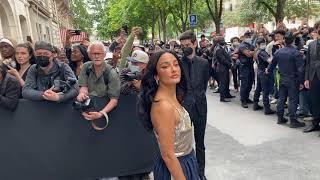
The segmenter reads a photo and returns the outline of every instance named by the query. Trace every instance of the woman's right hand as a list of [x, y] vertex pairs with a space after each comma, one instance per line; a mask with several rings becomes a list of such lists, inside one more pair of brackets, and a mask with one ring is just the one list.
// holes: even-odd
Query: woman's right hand
[[18, 79], [20, 76], [19, 72], [15, 69], [10, 66], [7, 66], [9, 69], [7, 72], [13, 76], [14, 76]]

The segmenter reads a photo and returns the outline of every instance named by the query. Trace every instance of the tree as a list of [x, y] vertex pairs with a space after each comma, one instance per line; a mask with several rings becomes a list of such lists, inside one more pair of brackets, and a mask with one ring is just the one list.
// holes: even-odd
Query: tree
[[286, 1], [288, 0], [257, 0], [258, 6], [263, 6], [272, 14], [275, 19], [276, 23], [281, 22], [282, 22], [285, 17], [285, 13], [284, 10], [286, 5]]
[[[193, 5], [195, 1], [193, 0], [174, 0], [169, 2], [170, 6], [169, 7], [171, 15], [172, 13], [173, 18], [176, 23], [177, 29], [181, 32], [183, 32], [187, 30], [188, 28], [188, 18], [191, 13], [192, 13]], [[180, 21], [180, 25], [179, 23]]]
[[216, 27], [216, 33], [219, 34], [220, 32], [220, 27], [222, 18], [223, 6], [223, 0], [217, 0], [209, 1], [211, 0], [206, 0], [207, 7], [214, 22]]
[[[246, 25], [250, 24], [254, 22], [259, 23], [265, 23], [271, 21], [273, 17], [276, 22], [282, 21], [286, 16], [288, 19], [299, 18], [307, 18], [311, 16], [316, 17], [320, 15], [320, 3], [316, 3], [310, 0], [308, 6], [308, 1], [304, 0], [286, 0], [282, 1], [274, 0], [243, 0], [239, 8], [231, 12], [229, 12], [223, 15], [224, 23], [228, 26], [242, 25]], [[286, 2], [279, 7], [278, 8], [276, 4]], [[284, 15], [278, 15], [283, 13], [279, 11], [283, 11]], [[256, 10], [252, 11], [252, 6]]]
[[[257, 1], [255, 0], [246, 0], [241, 4], [240, 4], [239, 8], [233, 10], [223, 14], [223, 19], [225, 27], [226, 26], [248, 26], [249, 24], [256, 23], [266, 23], [272, 20], [272, 16], [265, 7], [261, 6], [258, 8], [256, 8], [257, 6]], [[256, 7], [255, 8], [253, 12], [252, 7]]]
[[92, 17], [88, 12], [87, 8], [88, 8], [84, 0], [75, 0], [71, 1], [71, 10], [73, 14], [74, 20], [74, 24], [75, 28], [90, 34], [92, 33], [92, 29], [93, 25]]

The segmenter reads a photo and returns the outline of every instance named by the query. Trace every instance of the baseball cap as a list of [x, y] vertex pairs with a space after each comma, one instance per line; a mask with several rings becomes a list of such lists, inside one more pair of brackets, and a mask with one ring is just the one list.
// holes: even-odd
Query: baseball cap
[[132, 56], [127, 58], [129, 60], [127, 61], [134, 62], [139, 62], [147, 64], [149, 62], [149, 58], [148, 54], [143, 51], [139, 50], [135, 50], [134, 52], [133, 50]]
[[109, 52], [107, 53], [106, 54], [105, 59], [112, 59], [113, 57], [113, 53]]

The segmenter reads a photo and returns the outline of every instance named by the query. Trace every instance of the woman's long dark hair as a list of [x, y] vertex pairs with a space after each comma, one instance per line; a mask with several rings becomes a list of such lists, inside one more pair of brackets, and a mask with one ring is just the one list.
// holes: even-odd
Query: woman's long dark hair
[[[16, 47], [16, 48], [21, 47], [26, 48], [28, 51], [30, 57], [29, 62], [32, 65], [36, 63], [36, 59], [35, 55], [34, 50], [31, 45], [30, 43], [20, 43], [22, 44], [18, 44]], [[14, 55], [14, 59], [16, 63], [16, 69], [19, 71], [21, 68], [20, 64], [17, 61], [15, 56]]]
[[187, 83], [184, 72], [182, 67], [182, 63], [175, 53], [176, 52], [168, 51], [161, 51], [152, 55], [152, 56], [146, 68], [146, 70], [141, 83], [141, 91], [139, 97], [138, 104], [137, 109], [138, 107], [138, 114], [141, 121], [144, 126], [148, 131], [152, 131], [153, 130], [153, 126], [151, 120], [151, 107], [158, 88], [158, 84], [157, 84], [155, 79], [153, 78], [157, 75], [157, 71], [156, 69], [158, 62], [162, 55], [166, 54], [164, 53], [169, 53], [174, 55], [177, 59], [181, 70], [181, 79], [176, 88], [177, 98], [180, 104], [182, 104], [186, 95], [187, 91]]

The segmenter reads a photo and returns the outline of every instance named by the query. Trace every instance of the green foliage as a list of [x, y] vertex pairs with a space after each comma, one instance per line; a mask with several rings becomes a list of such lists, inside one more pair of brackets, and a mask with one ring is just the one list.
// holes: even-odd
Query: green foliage
[[149, 27], [151, 19], [151, 12], [146, 6], [146, 0], [109, 0], [106, 4], [104, 8], [104, 12], [102, 13], [98, 23], [97, 29], [98, 31], [98, 36], [104, 38], [109, 37], [113, 37], [117, 35], [118, 31], [123, 25], [128, 25], [130, 29], [135, 26], [141, 26], [145, 31]]
[[289, 0], [287, 3], [287, 7], [289, 7], [285, 9], [285, 13], [286, 15], [289, 19], [298, 17], [301, 18], [315, 17], [316, 17], [320, 16], [320, 1], [309, 1], [309, 5], [308, 6], [308, 1], [298, 0]]
[[89, 34], [91, 34], [93, 25], [92, 17], [87, 10], [88, 8], [84, 0], [72, 0], [71, 3], [71, 10], [73, 14], [74, 18], [74, 24], [75, 28], [88, 33]]
[[246, 26], [255, 22], [260, 23], [265, 23], [271, 20], [272, 20], [272, 16], [270, 12], [263, 6], [259, 6], [259, 5], [256, 0], [244, 0], [246, 1], [242, 3], [239, 8], [238, 8], [233, 11], [225, 12], [223, 15], [223, 21], [225, 26]]
[[[275, 15], [277, 4], [277, 0], [243, 0], [239, 8], [231, 12], [226, 12], [223, 17], [224, 23], [228, 26], [233, 26], [238, 25], [242, 26], [254, 23], [254, 22], [261, 23], [265, 23], [274, 20], [276, 13]], [[284, 14], [288, 19], [295, 18], [307, 18], [308, 13], [311, 18], [312, 16], [316, 17], [320, 15], [320, 3], [315, 3], [311, 1], [309, 10], [309, 14], [308, 11], [308, 1], [304, 0], [286, 0], [284, 8]], [[272, 9], [273, 13], [269, 10]]]

